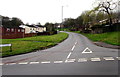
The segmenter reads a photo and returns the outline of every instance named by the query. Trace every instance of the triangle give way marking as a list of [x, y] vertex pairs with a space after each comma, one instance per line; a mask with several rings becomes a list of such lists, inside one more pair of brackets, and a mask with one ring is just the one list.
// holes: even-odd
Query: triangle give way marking
[[92, 53], [92, 52], [87, 46], [87, 49], [86, 47], [82, 53]]

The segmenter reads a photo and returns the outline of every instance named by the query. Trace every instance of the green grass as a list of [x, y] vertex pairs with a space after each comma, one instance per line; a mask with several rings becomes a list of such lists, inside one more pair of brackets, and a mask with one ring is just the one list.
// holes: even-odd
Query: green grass
[[2, 44], [10, 44], [8, 43], [12, 44], [12, 52], [10, 52], [10, 47], [2, 47], [2, 55], [3, 57], [8, 56], [21, 54], [30, 52], [40, 49], [45, 49], [55, 45], [60, 42], [64, 40], [68, 37], [68, 34], [66, 33], [58, 33], [60, 34], [51, 35], [47, 36], [49, 35], [45, 36], [37, 36], [24, 38], [14, 39], [2, 39]]
[[80, 33], [80, 31], [70, 31], [68, 32]]
[[96, 34], [92, 34], [80, 33], [84, 35], [93, 41], [105, 42], [106, 43], [114, 45], [120, 45], [120, 41], [118, 41], [119, 39], [118, 34], [120, 34], [120, 32], [106, 32], [108, 33]]
[[70, 32], [79, 33], [87, 37], [93, 41], [96, 42], [103, 42], [113, 45], [118, 45], [119, 47], [120, 43], [118, 34], [120, 34], [120, 31], [116, 32], [109, 32], [98, 34], [84, 33], [80, 33], [80, 31], [68, 31]]
[[59, 28], [55, 30], [64, 31], [70, 31], [69, 28]]

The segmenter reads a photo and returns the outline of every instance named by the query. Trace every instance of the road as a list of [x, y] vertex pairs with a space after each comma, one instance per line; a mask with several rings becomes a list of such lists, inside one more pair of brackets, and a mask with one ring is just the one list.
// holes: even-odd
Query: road
[[69, 32], [65, 32], [69, 34], [69, 36], [66, 40], [51, 48], [43, 50], [38, 50], [37, 52], [33, 52], [21, 55], [14, 56], [10, 57], [7, 57], [2, 59], [3, 63], [0, 64], [1, 66], [2, 64], [2, 74], [5, 75], [118, 75], [118, 62], [120, 59], [120, 57], [118, 57], [118, 49], [113, 49], [101, 47], [99, 47], [93, 44], [89, 39], [84, 36], [80, 34]]

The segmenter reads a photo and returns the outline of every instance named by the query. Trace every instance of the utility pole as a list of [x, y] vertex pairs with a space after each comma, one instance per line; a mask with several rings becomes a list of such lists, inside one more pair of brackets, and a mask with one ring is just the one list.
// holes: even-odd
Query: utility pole
[[61, 27], [60, 25], [61, 29], [63, 25], [63, 10], [64, 6], [62, 6], [61, 11]]

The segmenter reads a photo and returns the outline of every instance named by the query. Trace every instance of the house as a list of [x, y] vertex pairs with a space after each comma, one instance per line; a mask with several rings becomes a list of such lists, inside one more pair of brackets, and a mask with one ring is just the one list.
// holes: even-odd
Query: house
[[38, 25], [20, 25], [19, 27], [26, 29], [25, 30], [25, 34], [31, 33], [35, 33], [44, 32], [46, 31], [46, 27]]
[[22, 28], [15, 26], [5, 26], [1, 25], [0, 28], [0, 38], [5, 39], [13, 39], [20, 38], [24, 38], [25, 30]]
[[46, 32], [46, 27], [39, 25], [35, 25], [37, 33], [38, 32]]

